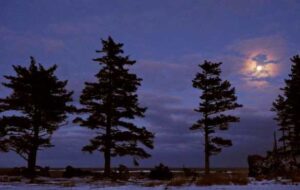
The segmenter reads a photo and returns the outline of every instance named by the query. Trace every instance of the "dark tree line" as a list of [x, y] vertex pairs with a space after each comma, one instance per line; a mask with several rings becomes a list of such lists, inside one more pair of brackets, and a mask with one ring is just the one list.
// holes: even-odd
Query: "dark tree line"
[[[53, 146], [51, 142], [51, 135], [60, 127], [67, 124], [68, 114], [77, 114], [78, 116], [73, 122], [94, 131], [94, 136], [88, 145], [84, 146], [82, 150], [91, 153], [97, 151], [102, 152], [104, 156], [104, 162], [105, 176], [109, 177], [111, 169], [111, 158], [118, 156], [132, 156], [136, 166], [139, 159], [147, 158], [151, 156], [144, 148], [153, 148], [154, 134], [142, 126], [139, 126], [134, 122], [136, 118], [143, 118], [146, 111], [145, 107], [141, 106], [136, 92], [141, 83], [142, 79], [130, 71], [130, 67], [137, 62], [124, 55], [123, 44], [117, 43], [110, 37], [106, 40], [102, 40], [102, 48], [96, 52], [101, 55], [93, 60], [99, 65], [99, 70], [95, 75], [95, 82], [86, 82], [80, 97], [80, 106], [76, 108], [72, 105], [72, 91], [67, 91], [67, 81], [60, 80], [55, 76], [56, 65], [49, 68], [45, 68], [31, 57], [30, 67], [14, 66], [15, 76], [5, 76], [6, 81], [1, 84], [12, 92], [8, 96], [0, 99], [0, 152], [14, 151], [27, 161], [28, 168], [32, 176], [34, 176], [38, 152], [43, 149]], [[210, 157], [221, 152], [222, 148], [232, 146], [231, 140], [223, 138], [215, 134], [220, 130], [227, 130], [230, 123], [238, 122], [240, 118], [227, 112], [243, 106], [237, 103], [235, 88], [231, 86], [230, 82], [221, 78], [221, 63], [205, 62], [199, 65], [200, 71], [196, 75], [193, 81], [193, 87], [201, 91], [199, 106], [195, 111], [200, 113], [200, 119], [192, 126], [190, 130], [202, 130], [204, 138], [205, 173], [210, 174]], [[283, 94], [279, 95], [272, 108], [277, 114], [276, 118], [282, 134], [280, 139], [282, 143], [281, 152], [295, 158], [300, 152], [300, 57], [296, 56], [292, 59], [293, 65], [289, 79], [285, 80], [286, 86], [282, 88]]]
[[281, 135], [278, 141], [282, 143], [279, 149], [279, 153], [286, 157], [291, 157], [297, 165], [298, 164], [296, 157], [300, 155], [300, 58], [298, 54], [291, 59], [292, 64], [291, 69], [291, 73], [289, 74], [289, 78], [285, 80], [285, 87], [281, 88], [282, 94], [278, 96], [278, 97], [273, 103], [272, 111], [276, 112], [275, 120], [277, 121], [279, 127], [278, 129]]

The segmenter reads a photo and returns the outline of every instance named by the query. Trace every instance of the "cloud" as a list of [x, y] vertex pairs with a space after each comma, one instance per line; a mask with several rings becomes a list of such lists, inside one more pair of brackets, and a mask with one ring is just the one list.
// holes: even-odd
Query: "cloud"
[[65, 36], [82, 35], [82, 34], [87, 35], [94, 33], [98, 33], [97, 32], [99, 28], [104, 27], [103, 18], [102, 18], [98, 16], [91, 16], [87, 17], [84, 17], [77, 20], [60, 22], [50, 24], [47, 26], [47, 30], [52, 33]]
[[0, 42], [7, 44], [6, 47], [8, 49], [15, 52], [17, 49], [19, 53], [22, 53], [28, 51], [32, 52], [32, 50], [41, 49], [46, 53], [53, 53], [58, 51], [64, 48], [64, 43], [62, 40], [54, 38], [55, 37], [47, 37], [42, 35], [30, 33], [22, 33], [14, 31], [6, 27], [2, 26], [0, 26]]
[[139, 76], [143, 78], [143, 86], [148, 89], [155, 89], [155, 91], [163, 91], [167, 93], [187, 91], [187, 90], [192, 89], [192, 82], [191, 82], [194, 77], [196, 73], [198, 68], [196, 63], [185, 60], [177, 61], [178, 62], [172, 61], [160, 61], [146, 60], [142, 60], [137, 63], [133, 69]]
[[286, 49], [286, 44], [284, 38], [278, 35], [273, 36], [252, 38], [252, 39], [241, 40], [235, 43], [228, 48], [231, 52], [235, 52], [239, 59], [238, 59], [242, 64], [237, 65], [239, 74], [241, 74], [243, 79], [248, 86], [260, 88], [269, 86], [270, 84], [267, 79], [277, 77], [280, 73], [284, 56]]
[[[257, 53], [252, 56], [248, 57], [246, 61], [244, 62], [244, 66], [241, 71], [243, 75], [249, 76], [260, 79], [261, 78], [265, 78], [277, 76], [279, 72], [279, 66], [280, 65], [276, 64], [276, 60], [272, 60], [268, 57], [270, 56], [266, 54]], [[259, 57], [265, 57], [263, 58], [257, 58]]]
[[254, 79], [248, 78], [244, 78], [245, 81], [247, 86], [261, 89], [264, 88], [268, 87], [269, 85], [269, 83], [267, 81]]

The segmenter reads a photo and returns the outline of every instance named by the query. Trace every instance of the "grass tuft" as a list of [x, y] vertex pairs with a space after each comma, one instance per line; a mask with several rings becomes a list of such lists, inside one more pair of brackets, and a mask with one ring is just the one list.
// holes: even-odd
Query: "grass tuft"
[[228, 185], [232, 184], [239, 185], [247, 185], [249, 181], [247, 177], [248, 176], [238, 175], [233, 175], [216, 173], [216, 174], [205, 175], [201, 177], [200, 177], [196, 180], [195, 184], [201, 186], [220, 185]]

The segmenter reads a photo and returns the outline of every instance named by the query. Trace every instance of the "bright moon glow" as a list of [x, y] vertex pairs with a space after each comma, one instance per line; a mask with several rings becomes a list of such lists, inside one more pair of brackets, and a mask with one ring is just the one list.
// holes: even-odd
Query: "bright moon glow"
[[256, 71], [259, 72], [263, 70], [263, 66], [259, 65], [257, 66], [256, 67]]
[[268, 81], [266, 79], [273, 77], [275, 77], [279, 72], [279, 65], [275, 62], [278, 62], [273, 55], [274, 54], [265, 54], [263, 51], [262, 53], [258, 52], [254, 52], [254, 53], [245, 58], [244, 65], [241, 71], [245, 78], [244, 79], [246, 80], [247, 84], [251, 86], [260, 88], [265, 87], [269, 85]]

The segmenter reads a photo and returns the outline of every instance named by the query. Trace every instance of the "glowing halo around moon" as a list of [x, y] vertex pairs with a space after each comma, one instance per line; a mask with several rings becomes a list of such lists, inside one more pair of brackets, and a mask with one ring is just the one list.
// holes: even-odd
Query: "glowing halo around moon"
[[258, 87], [265, 87], [269, 84], [268, 83], [267, 79], [270, 78], [277, 76], [279, 73], [279, 65], [277, 59], [274, 59], [273, 55], [265, 53], [255, 52], [256, 53], [251, 53], [244, 61], [243, 66], [241, 71], [244, 76], [245, 81], [251, 86]]

